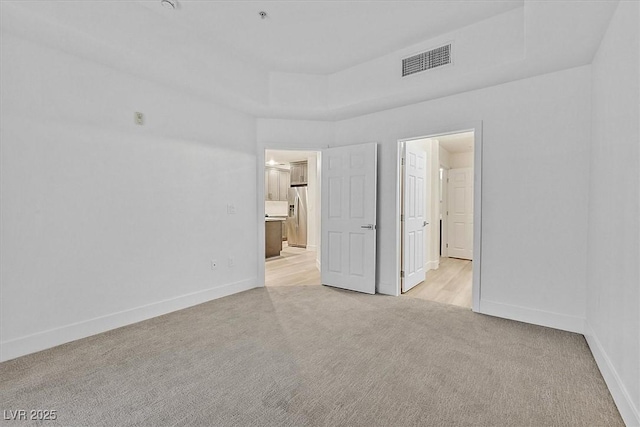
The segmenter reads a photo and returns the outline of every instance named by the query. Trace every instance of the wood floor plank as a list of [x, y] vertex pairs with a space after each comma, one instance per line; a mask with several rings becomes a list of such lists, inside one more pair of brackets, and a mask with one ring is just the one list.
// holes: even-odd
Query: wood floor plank
[[428, 272], [425, 280], [403, 295], [409, 297], [422, 299], [471, 308], [472, 292], [472, 261], [450, 258], [441, 258], [439, 268]]
[[[428, 272], [424, 281], [403, 295], [411, 297], [471, 308], [472, 261], [449, 258], [441, 258], [439, 268]], [[267, 260], [265, 264], [265, 285], [269, 287], [280, 286], [296, 286], [321, 285], [320, 273], [316, 266], [316, 252], [305, 248], [289, 247], [285, 244], [280, 256]]]
[[277, 286], [321, 285], [320, 272], [316, 266], [316, 251], [308, 250], [304, 248], [290, 247], [285, 243], [280, 257], [268, 259], [265, 264], [265, 286], [270, 287]]

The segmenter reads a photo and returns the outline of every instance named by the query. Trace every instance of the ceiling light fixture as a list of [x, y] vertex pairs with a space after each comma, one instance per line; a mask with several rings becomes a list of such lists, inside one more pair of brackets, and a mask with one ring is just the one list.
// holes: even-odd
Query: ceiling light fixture
[[177, 5], [177, 4], [176, 0], [161, 0], [161, 5], [165, 7], [166, 8], [176, 9]]
[[261, 11], [260, 10], [259, 15], [261, 19], [266, 19], [268, 15], [267, 16], [267, 12], [263, 11]]

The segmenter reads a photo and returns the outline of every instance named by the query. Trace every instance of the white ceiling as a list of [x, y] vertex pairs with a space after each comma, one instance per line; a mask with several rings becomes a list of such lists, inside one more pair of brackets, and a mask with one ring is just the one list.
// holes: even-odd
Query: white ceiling
[[[168, 31], [177, 26], [187, 26], [205, 38], [212, 49], [223, 50], [250, 63], [272, 71], [324, 74], [335, 72], [418, 42], [488, 18], [523, 5], [524, 0], [471, 1], [467, 0], [439, 1], [272, 1], [199, 1], [179, 0], [178, 10], [171, 10], [160, 6], [160, 0], [142, 2], [145, 7], [151, 7], [170, 17]], [[261, 19], [258, 14], [261, 10], [268, 13], [267, 19]]]
[[[591, 63], [617, 3], [591, 0], [543, 1], [536, 0], [312, 1], [307, 0], [257, 1], [178, 0], [179, 7], [174, 11], [160, 5], [160, 0], [68, 0], [64, 1], [2, 0], [0, 17], [3, 31], [16, 35], [199, 98], [258, 117], [334, 121], [495, 85]], [[399, 54], [411, 54], [411, 48], [450, 35], [457, 46], [456, 64], [445, 73], [431, 73], [399, 83], [395, 79]], [[483, 67], [477, 65], [488, 57], [499, 60]], [[266, 10], [270, 16], [262, 21], [257, 13]], [[273, 73], [274, 69], [308, 74]], [[337, 74], [323, 75], [338, 70]]]
[[441, 147], [442, 147], [450, 153], [457, 153], [472, 152], [474, 143], [474, 132], [465, 132], [461, 133], [436, 137]]

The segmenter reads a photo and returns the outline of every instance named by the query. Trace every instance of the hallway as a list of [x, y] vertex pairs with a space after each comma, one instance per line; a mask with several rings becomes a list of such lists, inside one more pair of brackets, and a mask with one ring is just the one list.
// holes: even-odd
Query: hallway
[[442, 257], [440, 260], [439, 268], [435, 270], [431, 270], [426, 273], [426, 280], [416, 286], [403, 295], [410, 297], [454, 305], [467, 308], [471, 308], [472, 302], [472, 261], [453, 258]]

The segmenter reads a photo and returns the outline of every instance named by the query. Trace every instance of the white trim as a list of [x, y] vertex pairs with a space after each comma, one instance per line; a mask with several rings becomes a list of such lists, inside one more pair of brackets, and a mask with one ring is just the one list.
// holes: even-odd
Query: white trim
[[557, 329], [577, 333], [583, 333], [585, 319], [581, 317], [573, 316], [507, 304], [482, 299], [482, 314], [494, 316]]
[[402, 211], [402, 197], [403, 189], [402, 185], [403, 181], [403, 166], [402, 164], [404, 152], [404, 146], [405, 140], [399, 140], [397, 145], [396, 188], [396, 219], [395, 223], [396, 227], [396, 255], [395, 260], [396, 282], [392, 288], [395, 291], [389, 295], [398, 296], [401, 294], [402, 279], [401, 280], [402, 260], [402, 223], [401, 219]]
[[439, 211], [441, 218], [438, 219], [442, 222], [440, 252], [441, 253], [440, 257], [448, 258], [448, 217], [447, 213], [448, 201], [448, 188], [447, 181], [449, 177], [449, 172], [450, 168], [440, 164], [440, 166], [443, 170], [442, 195], [443, 195], [442, 200], [441, 207], [444, 206], [445, 214], [441, 209]]
[[311, 251], [317, 251], [317, 246], [315, 245], [307, 245], [306, 248], [306, 250]]
[[584, 335], [598, 367], [606, 383], [623, 420], [627, 426], [640, 426], [640, 411], [635, 405], [624, 384], [607, 354], [604, 350], [599, 340], [590, 326], [588, 322], [585, 322], [584, 329]]
[[321, 261], [318, 259], [316, 259], [316, 268], [319, 270], [317, 271], [321, 271]]
[[474, 312], [481, 312], [481, 291], [480, 280], [481, 276], [482, 238], [482, 199], [483, 145], [483, 125], [481, 121], [474, 129], [474, 163], [473, 167], [474, 175], [473, 189], [474, 195], [474, 223], [472, 275], [472, 307]]
[[256, 287], [256, 277], [245, 280], [191, 293], [161, 301], [75, 323], [2, 342], [2, 353], [0, 357], [0, 362], [53, 347], [83, 338], [180, 310]]
[[431, 270], [435, 270], [439, 268], [439, 260], [433, 261], [433, 260], [425, 263], [425, 271]]

